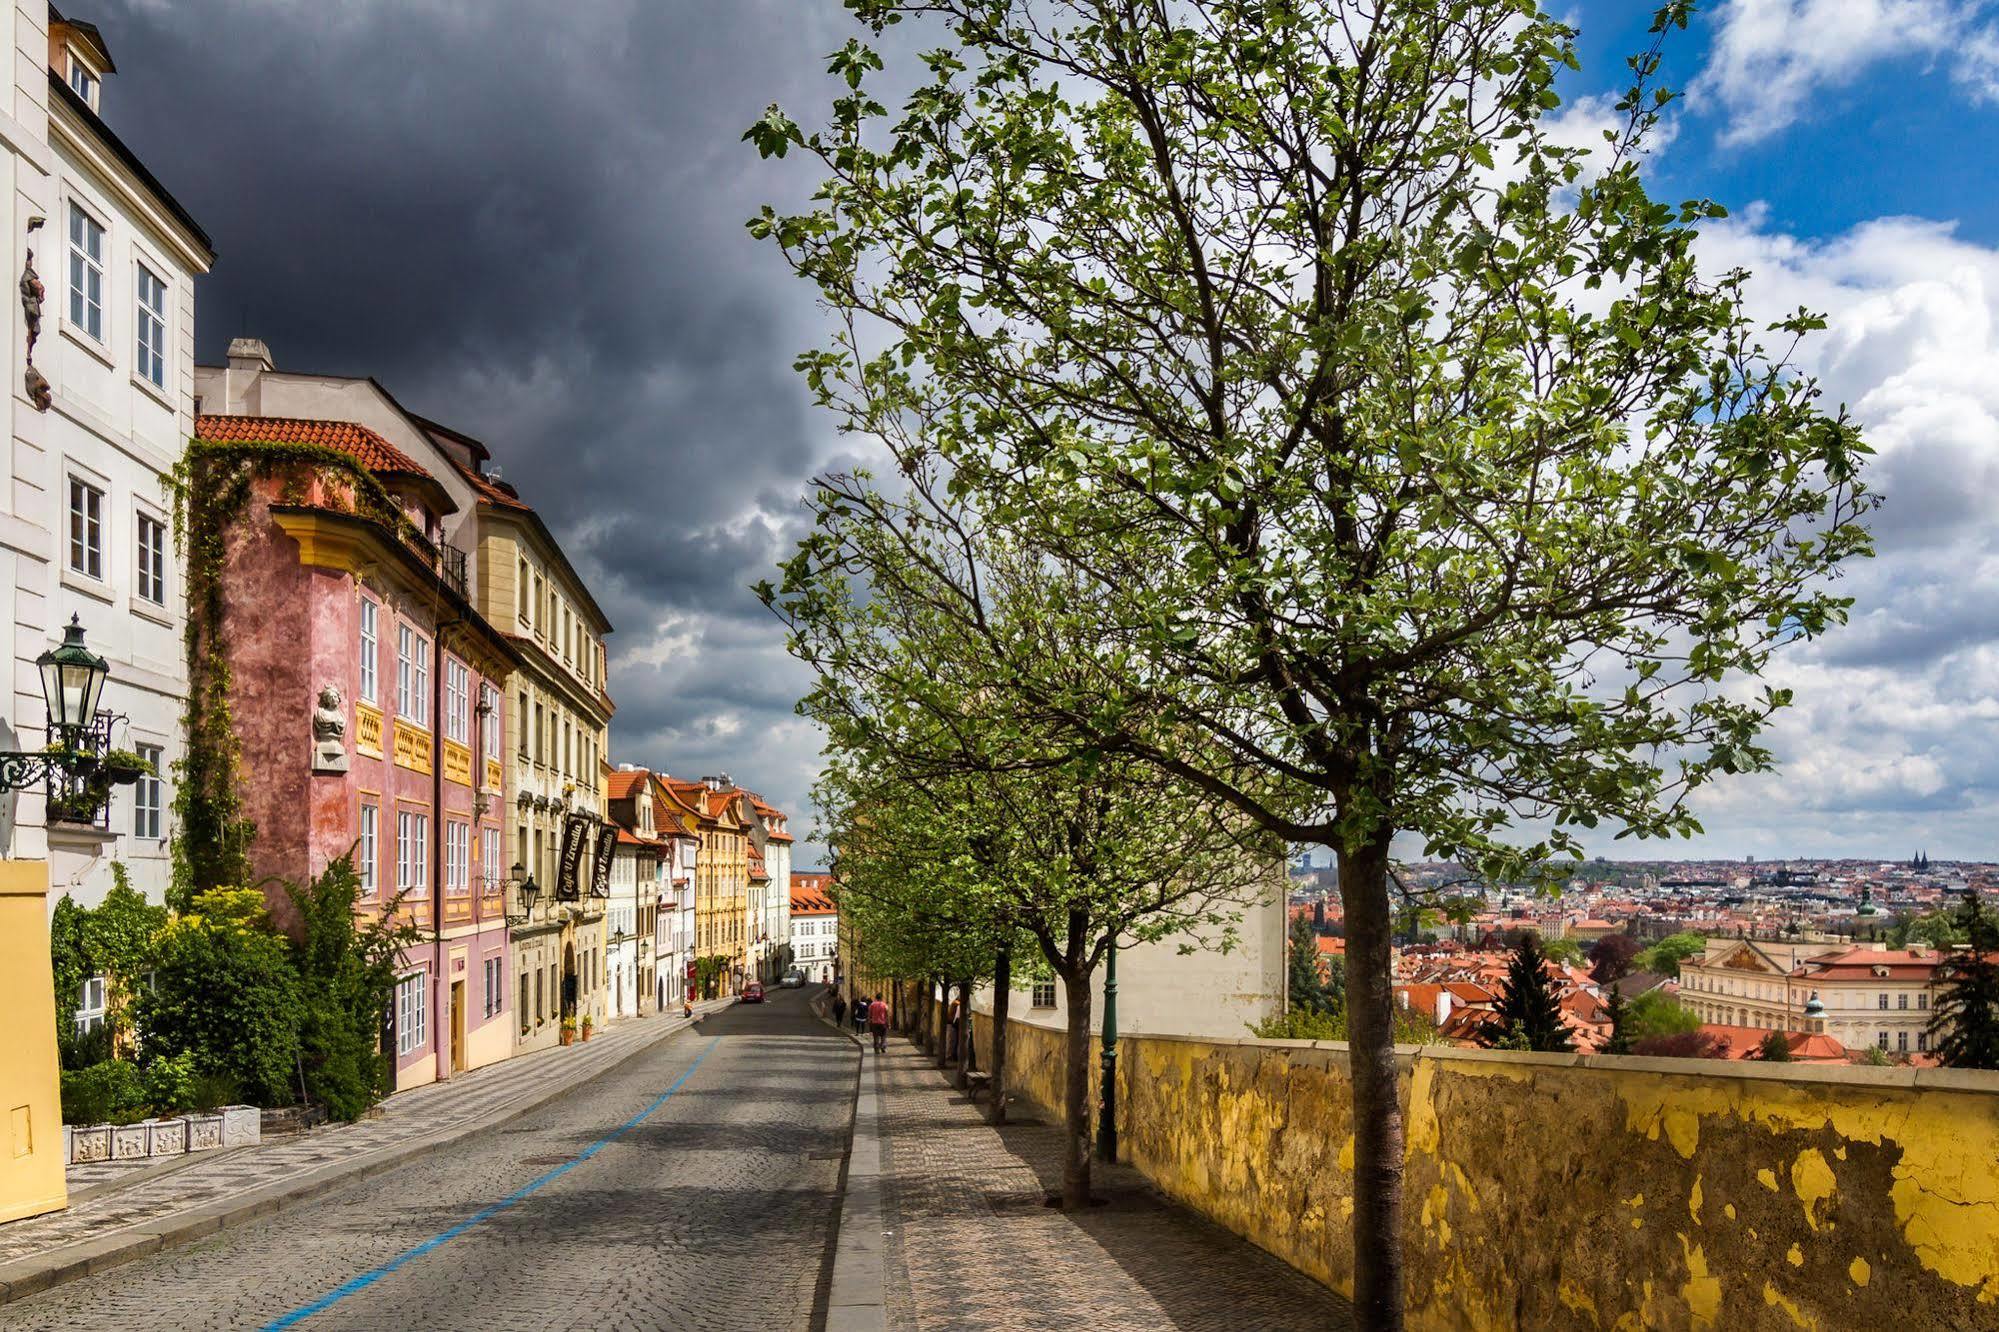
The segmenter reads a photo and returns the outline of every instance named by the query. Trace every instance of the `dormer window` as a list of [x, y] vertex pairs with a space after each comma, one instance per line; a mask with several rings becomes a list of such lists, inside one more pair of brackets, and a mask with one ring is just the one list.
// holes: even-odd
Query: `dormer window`
[[100, 76], [73, 50], [69, 53], [67, 80], [72, 90], [94, 111], [99, 109]]

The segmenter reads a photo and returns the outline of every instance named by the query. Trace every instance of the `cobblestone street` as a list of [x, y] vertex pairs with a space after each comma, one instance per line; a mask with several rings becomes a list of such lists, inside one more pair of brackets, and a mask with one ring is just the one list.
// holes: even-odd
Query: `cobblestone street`
[[674, 1037], [653, 1043], [603, 1075], [537, 1110], [262, 1220], [0, 1306], [0, 1329], [233, 1329], [293, 1325], [333, 1328], [805, 1328], [810, 1324], [832, 1222], [853, 1090], [855, 1049], [807, 1013], [801, 992], [791, 991], [762, 1007], [733, 1007]]
[[1353, 1326], [1347, 1302], [1271, 1255], [1159, 1196], [1134, 1169], [1097, 1164], [1094, 1191], [1105, 1204], [1079, 1217], [1043, 1205], [1043, 1198], [1061, 1187], [1061, 1134], [1022, 1103], [1009, 1108], [1017, 1122], [995, 1130], [915, 1046], [897, 1036], [885, 1056], [872, 1056], [861, 1076], [878, 1081], [885, 1228], [886, 1325], [895, 1332], [943, 1332], [947, 1329], [1175, 1329], [1184, 1332], [1297, 1329], [1324, 1332]]

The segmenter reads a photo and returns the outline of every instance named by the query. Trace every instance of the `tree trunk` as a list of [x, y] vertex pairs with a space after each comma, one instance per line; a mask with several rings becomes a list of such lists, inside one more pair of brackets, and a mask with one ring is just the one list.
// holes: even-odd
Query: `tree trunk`
[[998, 1125], [1006, 1123], [1006, 1076], [1007, 1030], [1010, 1001], [1010, 952], [1002, 948], [997, 955], [994, 984], [994, 1008], [992, 1019], [990, 1086], [993, 1108], [993, 1122]]
[[959, 1016], [954, 1028], [956, 1063], [955, 1083], [959, 1090], [967, 1090], [971, 1068], [971, 1026], [970, 1022], [971, 982], [961, 980], [958, 985], [959, 1007]]
[[1064, 1116], [1066, 1136], [1062, 1202], [1063, 1210], [1081, 1210], [1089, 1207], [1092, 1181], [1093, 1069], [1090, 1052], [1092, 998], [1090, 970], [1080, 961], [1064, 976], [1067, 1007]]
[[933, 1052], [936, 1065], [940, 1070], [948, 1070], [950, 1065], [949, 1021], [949, 1007], [952, 984], [947, 977], [939, 976], [935, 985], [936, 1002], [936, 1042]]
[[1358, 1326], [1368, 1332], [1399, 1332], [1403, 1325], [1404, 1287], [1401, 1242], [1402, 1237], [1404, 1125], [1398, 1098], [1394, 1050], [1391, 950], [1393, 923], [1387, 888], [1389, 834], [1384, 834], [1353, 850], [1337, 849], [1340, 888], [1345, 912], [1347, 1009], [1354, 1126], [1354, 1309]]

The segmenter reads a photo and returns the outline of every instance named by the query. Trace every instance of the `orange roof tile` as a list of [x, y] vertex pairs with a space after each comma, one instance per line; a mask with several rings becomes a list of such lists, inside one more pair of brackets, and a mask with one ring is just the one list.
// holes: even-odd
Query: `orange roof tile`
[[647, 775], [644, 771], [632, 771], [614, 770], [608, 776], [609, 798], [613, 800], [622, 800], [631, 798], [645, 782]]
[[349, 455], [373, 472], [430, 477], [430, 473], [373, 430], [352, 422], [301, 418], [205, 414], [196, 418], [195, 436], [208, 442], [263, 442], [303, 444], [333, 449]]

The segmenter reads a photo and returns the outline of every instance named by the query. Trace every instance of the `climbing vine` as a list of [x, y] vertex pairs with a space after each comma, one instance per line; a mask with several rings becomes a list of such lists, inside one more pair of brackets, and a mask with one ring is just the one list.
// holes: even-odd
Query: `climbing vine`
[[303, 501], [314, 477], [344, 482], [355, 513], [381, 524], [434, 559], [435, 547], [403, 512], [392, 495], [355, 458], [329, 447], [291, 442], [190, 440], [181, 459], [163, 481], [173, 500], [176, 538], [186, 560], [188, 615], [184, 636], [189, 689], [183, 719], [186, 748], [175, 764], [173, 871], [168, 905], [185, 912], [199, 893], [250, 882], [249, 849], [257, 830], [243, 812], [240, 785], [241, 753], [230, 703], [231, 680], [224, 580], [230, 527], [243, 515], [259, 479], [278, 478], [284, 501]]

